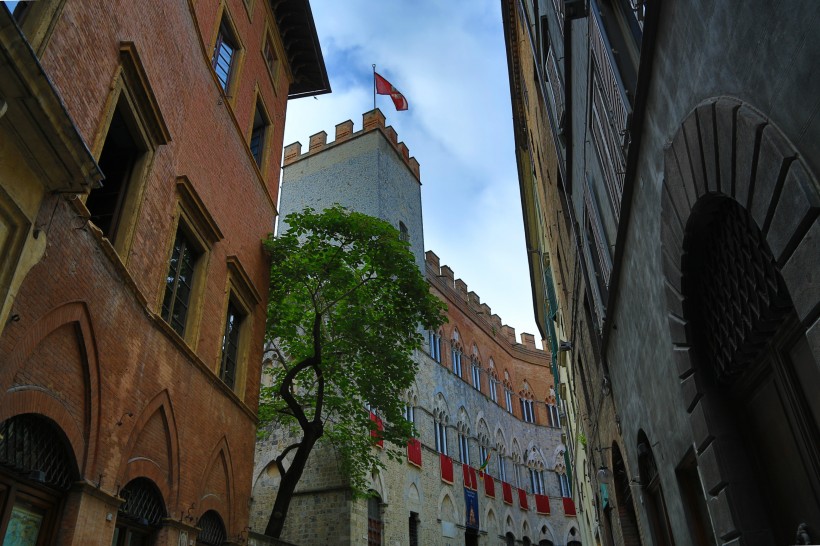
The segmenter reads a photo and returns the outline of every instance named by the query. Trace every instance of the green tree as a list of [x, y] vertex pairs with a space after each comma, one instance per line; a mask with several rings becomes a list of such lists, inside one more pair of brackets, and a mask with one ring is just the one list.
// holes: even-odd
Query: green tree
[[[266, 530], [267, 536], [280, 537], [293, 493], [316, 442], [323, 437], [340, 453], [343, 468], [355, 493], [364, 494], [368, 473], [385, 465], [374, 443], [382, 439], [388, 458], [400, 458], [414, 428], [404, 419], [402, 395], [414, 381], [417, 369], [412, 353], [421, 347], [423, 337], [418, 327], [437, 328], [444, 320], [444, 304], [431, 294], [407, 243], [400, 239], [399, 232], [387, 222], [336, 206], [319, 213], [309, 209], [287, 216], [288, 231], [265, 242], [272, 259], [268, 308], [267, 339], [284, 358], [269, 370], [273, 384], [262, 388], [260, 407], [261, 431], [269, 423], [292, 428], [296, 441], [282, 451], [275, 460], [282, 479]], [[366, 408], [366, 403], [384, 419], [378, 431]]]

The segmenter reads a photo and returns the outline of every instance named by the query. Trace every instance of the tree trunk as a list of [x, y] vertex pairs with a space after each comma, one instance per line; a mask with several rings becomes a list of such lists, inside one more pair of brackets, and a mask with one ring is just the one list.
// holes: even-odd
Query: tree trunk
[[322, 436], [322, 428], [311, 423], [311, 427], [303, 432], [303, 437], [290, 465], [281, 478], [279, 490], [264, 534], [275, 538], [280, 538], [296, 486], [300, 480], [306, 465], [309, 456], [316, 442]]

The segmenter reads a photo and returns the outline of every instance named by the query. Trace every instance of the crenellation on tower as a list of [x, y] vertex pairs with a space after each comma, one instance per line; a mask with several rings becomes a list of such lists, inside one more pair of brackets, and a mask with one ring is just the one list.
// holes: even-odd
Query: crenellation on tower
[[362, 121], [363, 128], [359, 131], [354, 131], [354, 125], [352, 120], [345, 121], [335, 126], [335, 141], [327, 142], [327, 133], [322, 131], [310, 136], [308, 150], [302, 154], [302, 144], [297, 141], [286, 146], [284, 151], [283, 166], [288, 166], [296, 162], [331, 148], [339, 144], [371, 132], [377, 130], [382, 133], [401, 159], [404, 164], [411, 172], [416, 180], [420, 182], [420, 166], [418, 161], [410, 155], [407, 145], [403, 142], [399, 142], [396, 130], [391, 126], [385, 126], [385, 115], [378, 108], [363, 114]]
[[348, 120], [336, 125], [335, 129], [335, 142], [340, 142], [345, 140], [349, 138], [352, 134], [354, 125], [352, 120]]
[[515, 329], [504, 324], [500, 316], [493, 313], [491, 307], [485, 303], [481, 303], [481, 297], [474, 291], [470, 291], [466, 282], [461, 279], [455, 279], [453, 270], [448, 265], [441, 265], [439, 256], [432, 251], [427, 250], [425, 254], [425, 259], [427, 270], [428, 280], [436, 286], [439, 290], [443, 289], [453, 295], [452, 301], [461, 301], [465, 303], [463, 310], [472, 312], [476, 321], [480, 320], [489, 325], [489, 329], [493, 334], [498, 333], [512, 345], [540, 352], [549, 352], [549, 342], [541, 339], [541, 347], [537, 347], [535, 343], [535, 336], [529, 333], [520, 333], [521, 343], [516, 338]]

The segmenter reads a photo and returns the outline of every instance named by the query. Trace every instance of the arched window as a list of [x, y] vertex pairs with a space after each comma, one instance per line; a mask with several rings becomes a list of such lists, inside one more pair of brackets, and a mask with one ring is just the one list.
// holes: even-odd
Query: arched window
[[530, 484], [530, 489], [533, 494], [546, 495], [546, 490], [544, 480], [544, 464], [535, 447], [533, 447], [528, 454], [527, 466], [528, 468]]
[[219, 514], [213, 510], [209, 510], [201, 516], [197, 524], [200, 530], [197, 536], [197, 546], [222, 546], [226, 539], [227, 535], [223, 521]]
[[441, 363], [441, 337], [440, 332], [432, 330], [428, 330], [428, 353], [432, 359], [436, 361], [437, 363]]
[[470, 430], [466, 423], [460, 422], [458, 425], [459, 451], [459, 458], [462, 463], [470, 464], [469, 447], [469, 438]]
[[166, 516], [165, 503], [159, 490], [152, 480], [142, 477], [131, 480], [121, 491], [119, 495], [126, 500], [119, 508], [112, 546], [126, 546], [148, 544], [161, 521]]
[[478, 353], [477, 347], [473, 344], [473, 353], [471, 357], [471, 372], [472, 386], [476, 389], [480, 391], [481, 389], [481, 362]]
[[447, 455], [448, 454], [447, 443], [447, 426], [448, 416], [444, 410], [439, 410], [434, 416], [435, 421], [434, 425], [435, 443], [435, 447], [437, 452]]
[[522, 421], [530, 423], [535, 423], [534, 401], [533, 400], [534, 396], [527, 381], [524, 380], [523, 387], [519, 393], [519, 399], [522, 415]]
[[507, 413], [513, 414], [513, 404], [512, 402], [513, 388], [509, 373], [506, 369], [504, 372], [504, 379], [503, 383], [504, 387], [505, 403], [505, 409], [509, 412]]
[[546, 400], [546, 406], [548, 426], [555, 428], [560, 428], [561, 426], [560, 415], [556, 403], [555, 388], [551, 385], [549, 390], [549, 394]]
[[60, 427], [48, 418], [35, 414], [21, 414], [0, 423], [0, 466], [4, 471], [0, 473], [0, 506], [6, 507], [0, 515], [0, 529], [26, 527], [31, 544], [53, 543], [61, 500], [71, 485], [79, 479], [79, 472], [70, 445]]
[[462, 377], [462, 350], [460, 346], [454, 340], [451, 346], [451, 354], [452, 370], [454, 374], [460, 378]]

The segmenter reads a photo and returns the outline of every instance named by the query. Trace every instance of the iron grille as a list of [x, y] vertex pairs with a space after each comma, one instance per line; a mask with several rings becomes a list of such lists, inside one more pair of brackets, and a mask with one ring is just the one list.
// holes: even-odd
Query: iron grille
[[718, 376], [723, 382], [731, 382], [756, 360], [792, 307], [785, 283], [776, 268], [776, 264], [760, 231], [746, 210], [732, 200], [725, 199], [714, 211], [699, 233], [689, 244], [694, 260], [685, 264], [685, 271], [694, 277], [686, 289], [691, 288], [699, 314], [702, 338], [715, 362]]
[[21, 414], [0, 423], [0, 465], [11, 469], [15, 472], [63, 491], [67, 490], [72, 482], [78, 480], [78, 474], [72, 453], [68, 447], [61, 430], [48, 419], [35, 414]]
[[119, 494], [126, 501], [119, 507], [119, 515], [142, 525], [149, 526], [156, 526], [166, 514], [163, 500], [161, 494], [152, 481], [146, 478], [136, 478], [127, 484]]
[[209, 510], [203, 514], [198, 523], [200, 530], [197, 537], [197, 544], [212, 546], [219, 546], [224, 543], [227, 535], [224, 525], [221, 518], [217, 512], [213, 510]]

